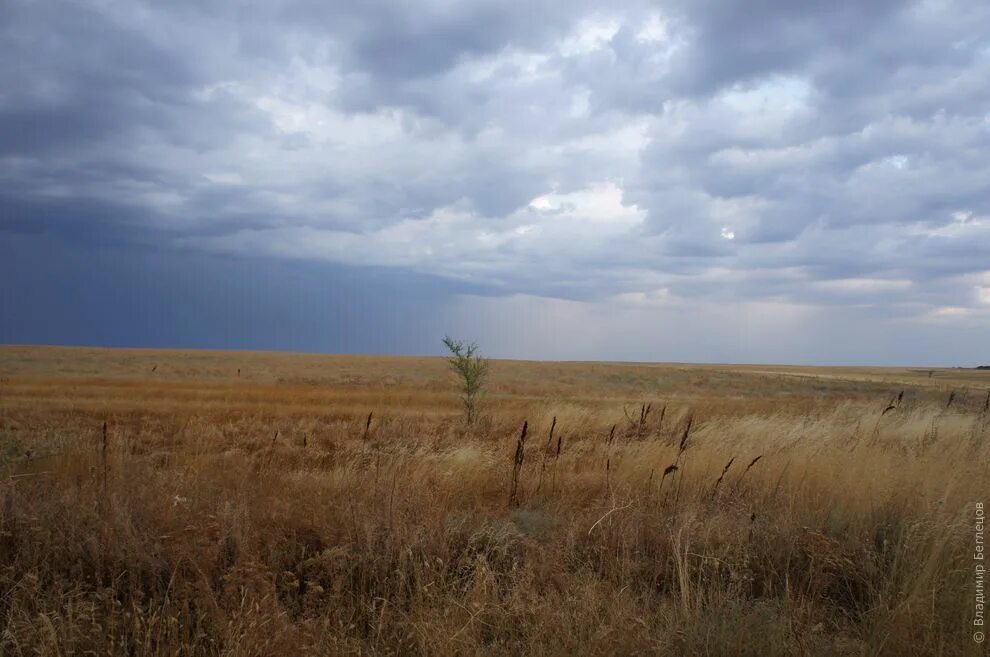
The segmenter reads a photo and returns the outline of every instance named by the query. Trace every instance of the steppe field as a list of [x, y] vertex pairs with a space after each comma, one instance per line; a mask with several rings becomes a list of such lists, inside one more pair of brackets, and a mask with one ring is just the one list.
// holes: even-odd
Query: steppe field
[[456, 380], [443, 358], [331, 356], [250, 352], [121, 350], [4, 346], [0, 359], [0, 655], [864, 655], [983, 655], [985, 646], [975, 641], [978, 503], [990, 502], [990, 370], [493, 361], [478, 422], [465, 423]]

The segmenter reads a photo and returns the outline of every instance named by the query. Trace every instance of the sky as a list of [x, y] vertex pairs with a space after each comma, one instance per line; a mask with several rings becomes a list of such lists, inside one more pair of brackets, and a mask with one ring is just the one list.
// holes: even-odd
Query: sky
[[982, 0], [681, 0], [611, 3], [570, 0], [175, 1], [153, 2], [4, 0], [0, 5], [0, 342], [165, 347], [244, 348], [344, 353], [435, 354], [445, 333], [478, 342], [490, 356], [540, 359], [937, 365], [990, 365], [990, 4]]

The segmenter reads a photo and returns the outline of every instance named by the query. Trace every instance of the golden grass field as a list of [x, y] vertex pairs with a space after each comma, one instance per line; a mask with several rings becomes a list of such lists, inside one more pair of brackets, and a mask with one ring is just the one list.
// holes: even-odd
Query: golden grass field
[[[840, 368], [494, 361], [479, 423], [469, 427], [461, 420], [456, 381], [441, 358], [331, 356], [245, 352], [122, 350], [0, 346], [0, 655], [635, 655], [983, 655], [974, 637], [976, 502], [990, 502], [990, 371], [908, 368]], [[509, 500], [516, 457], [521, 454], [515, 499]]]

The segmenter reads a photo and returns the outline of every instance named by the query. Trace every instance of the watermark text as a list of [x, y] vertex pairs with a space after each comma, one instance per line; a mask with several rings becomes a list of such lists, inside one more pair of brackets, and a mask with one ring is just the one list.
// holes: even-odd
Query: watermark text
[[974, 629], [973, 638], [976, 643], [983, 643], [985, 639], [984, 629], [985, 623], [985, 586], [986, 564], [984, 542], [985, 511], [983, 502], [975, 502], [975, 523], [973, 561], [974, 559], [974, 589], [975, 593], [973, 623]]

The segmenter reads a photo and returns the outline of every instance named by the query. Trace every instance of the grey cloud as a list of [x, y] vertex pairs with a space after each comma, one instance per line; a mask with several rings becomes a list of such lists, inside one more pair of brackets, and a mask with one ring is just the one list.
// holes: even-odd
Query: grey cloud
[[686, 2], [679, 8], [683, 28], [693, 33], [691, 40], [678, 59], [676, 86], [697, 94], [708, 94], [726, 85], [748, 83], [766, 75], [799, 72], [824, 53], [836, 52], [865, 41], [883, 24], [895, 19], [910, 3], [903, 0], [882, 0], [867, 3], [850, 0], [823, 3], [810, 0], [791, 2], [784, 0], [759, 0], [755, 2]]
[[40, 154], [58, 150], [95, 145], [119, 131], [131, 131], [140, 126], [161, 127], [167, 106], [183, 101], [182, 94], [197, 81], [196, 68], [184, 58], [156, 47], [140, 35], [116, 25], [100, 13], [79, 4], [66, 3], [56, 8], [16, 1], [6, 4], [4, 27], [0, 29], [0, 38], [9, 64], [0, 68], [0, 78], [6, 91], [0, 99], [0, 153]]
[[[590, 2], [404, 2], [142, 3], [71, 2], [58, 5], [11, 0], [0, 12], [0, 241], [22, 240], [181, 253], [204, 251], [310, 267], [313, 261], [380, 266], [425, 277], [438, 299], [456, 292], [434, 284], [437, 277], [494, 297], [522, 294], [605, 305], [615, 298], [649, 302], [772, 303], [919, 318], [949, 307], [986, 317], [975, 287], [990, 263], [990, 86], [990, 7], [976, 0], [840, 2], [634, 2], [618, 8]], [[643, 34], [658, 12], [666, 34]]]

